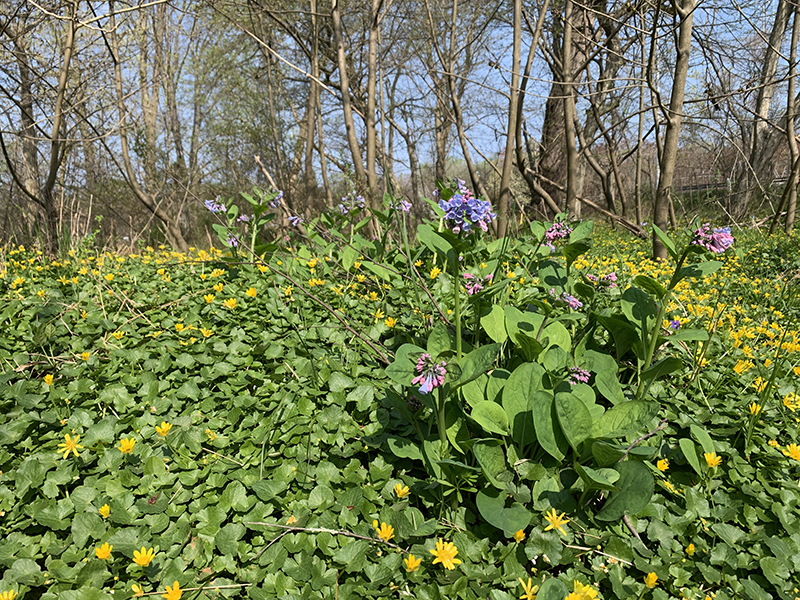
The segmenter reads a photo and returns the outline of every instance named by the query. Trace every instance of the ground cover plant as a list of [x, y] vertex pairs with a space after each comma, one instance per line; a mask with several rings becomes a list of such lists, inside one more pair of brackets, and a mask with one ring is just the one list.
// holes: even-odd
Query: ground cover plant
[[697, 223], [682, 232], [658, 232], [671, 252], [666, 263], [646, 261], [644, 243], [589, 223], [536, 223], [520, 238], [495, 240], [487, 233], [492, 209], [456, 182], [440, 188], [430, 206], [436, 215], [411, 235], [405, 226], [403, 202], [389, 197], [373, 231], [358, 197], [345, 198], [338, 210], [298, 226], [281, 245], [260, 245], [258, 233], [280, 202], [279, 194], [255, 192], [234, 203], [210, 202], [208, 208], [219, 216], [220, 250], [145, 248], [137, 255], [119, 256], [82, 247], [53, 262], [23, 246], [4, 250], [0, 283], [0, 378], [0, 597], [86, 599], [151, 595], [168, 598], [339, 598], [379, 597], [577, 600], [596, 598], [792, 598], [800, 595], [800, 510], [797, 379], [800, 374], [796, 238], [743, 231], [730, 232]]

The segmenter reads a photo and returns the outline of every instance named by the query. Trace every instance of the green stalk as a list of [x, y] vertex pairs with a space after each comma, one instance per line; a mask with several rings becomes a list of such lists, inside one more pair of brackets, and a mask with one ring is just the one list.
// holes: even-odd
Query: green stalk
[[454, 281], [454, 292], [455, 296], [454, 301], [454, 305], [456, 329], [456, 354], [459, 361], [462, 357], [461, 321], [460, 314], [460, 283], [458, 261], [457, 256], [453, 271]]
[[441, 446], [440, 456], [444, 458], [446, 450], [448, 446], [448, 442], [446, 430], [445, 407], [446, 409], [445, 397], [443, 387], [438, 387], [438, 421], [439, 435]]

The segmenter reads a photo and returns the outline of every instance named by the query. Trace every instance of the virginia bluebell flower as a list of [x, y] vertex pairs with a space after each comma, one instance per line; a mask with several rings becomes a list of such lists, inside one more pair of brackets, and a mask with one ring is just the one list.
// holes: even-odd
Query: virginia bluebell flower
[[580, 383], [588, 383], [590, 377], [590, 373], [583, 369], [576, 367], [570, 367], [569, 383], [574, 386]]
[[218, 202], [219, 200], [219, 196], [217, 196], [216, 201], [208, 200], [207, 199], [204, 203], [208, 210], [213, 213], [223, 213], [227, 211], [227, 210], [224, 204]]
[[296, 227], [300, 225], [303, 221], [303, 219], [299, 216], [290, 216], [288, 220], [291, 224], [291, 225]]
[[699, 228], [694, 231], [694, 238], [690, 244], [700, 246], [713, 253], [720, 254], [733, 244], [734, 238], [731, 234], [730, 227], [720, 228], [716, 228], [712, 231], [709, 224], [705, 223]]
[[428, 353], [424, 353], [419, 357], [416, 367], [416, 372], [420, 374], [412, 380], [412, 384], [420, 384], [419, 393], [424, 394], [428, 394], [435, 388], [443, 385], [446, 373], [446, 362], [436, 363]]
[[445, 219], [451, 222], [451, 230], [457, 234], [462, 231], [469, 233], [475, 225], [479, 226], [484, 232], [488, 231], [488, 225], [497, 215], [491, 212], [491, 203], [474, 197], [470, 191], [460, 185], [464, 182], [459, 182], [459, 193], [455, 193], [449, 201], [439, 200], [438, 205], [445, 213]]

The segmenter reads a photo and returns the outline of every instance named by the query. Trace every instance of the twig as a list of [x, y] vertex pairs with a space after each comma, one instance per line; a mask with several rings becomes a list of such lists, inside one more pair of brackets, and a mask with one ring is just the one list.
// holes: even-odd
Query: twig
[[668, 423], [667, 419], [662, 419], [656, 429], [641, 436], [632, 442], [618, 462], [622, 462], [628, 455], [633, 448], [640, 442], [654, 435], [665, 428]]
[[642, 543], [645, 548], [647, 548], [640, 536], [633, 526], [628, 515], [626, 513], [623, 517], [623, 521], [628, 529], [631, 533], [635, 537]]
[[242, 467], [246, 466], [242, 463], [224, 455], [215, 452], [202, 446], [201, 445], [201, 449], [207, 452], [220, 457], [236, 464]]

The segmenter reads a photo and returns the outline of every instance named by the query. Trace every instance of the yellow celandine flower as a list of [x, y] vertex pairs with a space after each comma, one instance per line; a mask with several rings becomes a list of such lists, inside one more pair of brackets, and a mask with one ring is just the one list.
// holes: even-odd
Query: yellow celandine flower
[[378, 296], [377, 292], [373, 291], [369, 293], [369, 299], [372, 301], [376, 301], [378, 300]]
[[645, 584], [648, 589], [653, 589], [657, 584], [657, 575], [653, 572], [646, 574], [644, 581]]
[[317, 259], [315, 258], [312, 259], [306, 263], [308, 267], [312, 269], [315, 268], [318, 263]]
[[704, 453], [704, 457], [709, 468], [716, 468], [721, 464], [722, 460], [721, 456], [717, 456], [715, 452], [709, 453]]
[[361, 283], [363, 283], [366, 279], [367, 278], [363, 275], [359, 274], [356, 277], [358, 282]]
[[657, 461], [656, 465], [659, 470], [663, 472], [669, 469], [669, 460], [665, 458], [658, 461]]
[[794, 443], [793, 443], [785, 447], [787, 448], [781, 451], [784, 455], [793, 459], [800, 463], [800, 446]]
[[297, 518], [296, 517], [292, 515], [287, 520], [287, 525], [291, 525], [297, 522]]
[[212, 289], [218, 293], [221, 293], [223, 289], [223, 284], [220, 282], [212, 286]]
[[758, 392], [762, 392], [766, 387], [768, 383], [768, 382], [764, 380], [760, 377], [757, 377], [754, 381], [752, 385], [756, 390]]
[[77, 443], [80, 436], [76, 435], [74, 439], [69, 434], [65, 434], [65, 442], [57, 446], [59, 453], [64, 452], [63, 459], [67, 459], [70, 452], [73, 452], [75, 457], [79, 457], [78, 449], [83, 449], [83, 446]]
[[696, 550], [694, 543], [690, 543], [686, 548], [685, 550], [687, 555], [692, 556], [695, 554], [695, 550]]
[[214, 300], [215, 296], [212, 294], [207, 294], [203, 296], [206, 303], [212, 303]]
[[100, 547], [95, 548], [96, 557], [101, 560], [107, 560], [110, 558], [112, 549], [113, 549], [113, 545], [110, 545], [106, 542]]
[[384, 324], [389, 328], [394, 328], [397, 323], [397, 319], [392, 317], [387, 317], [389, 318], [385, 319]]
[[176, 323], [175, 326], [176, 331], [179, 332], [183, 331], [185, 329], [185, 325], [181, 323]]
[[422, 260], [416, 260], [414, 264], [415, 267], [421, 267], [423, 263]]
[[164, 421], [162, 421], [161, 425], [155, 427], [156, 432], [162, 437], [166, 437], [172, 427], [172, 424]]
[[562, 527], [571, 520], [565, 517], [565, 513], [561, 513], [560, 517], [555, 509], [552, 508], [545, 516], [545, 520], [550, 524], [543, 531], [548, 531], [554, 529], [558, 530], [562, 535], [566, 535], [566, 530]]
[[115, 339], [120, 340], [125, 334], [125, 332], [123, 331], [116, 331], [111, 334]]
[[753, 362], [739, 360], [734, 367], [734, 372], [740, 375], [744, 372], [753, 367]]
[[779, 444], [776, 439], [775, 441], [774, 439], [768, 441], [768, 445], [772, 447], [777, 448], [779, 447]]
[[385, 316], [385, 315], [381, 309], [379, 308], [378, 310], [371, 314], [374, 316], [375, 320], [376, 323]]
[[796, 376], [800, 376], [800, 365], [793, 367], [793, 372]]
[[394, 537], [394, 530], [392, 526], [388, 525], [384, 522], [379, 525], [377, 520], [373, 520], [373, 526], [376, 530], [380, 539], [387, 542]]
[[598, 591], [589, 585], [584, 584], [580, 581], [574, 580], [574, 591], [572, 592], [578, 600], [593, 600], [597, 597]]
[[521, 600], [536, 600], [536, 595], [539, 589], [539, 585], [533, 585], [531, 577], [528, 579], [527, 583], [521, 578], [519, 578], [520, 584], [522, 585], [524, 592], [520, 597]]
[[144, 591], [142, 587], [137, 584], [133, 583], [132, 586], [133, 596], [136, 597], [140, 597], [144, 595]]
[[284, 296], [288, 297], [292, 296], [293, 291], [293, 287], [292, 286], [288, 286], [282, 291], [284, 292]]
[[167, 600], [179, 600], [182, 595], [182, 591], [179, 586], [179, 582], [175, 581], [172, 587], [168, 585], [166, 587], [166, 593], [161, 596]]
[[435, 279], [440, 275], [442, 271], [437, 267], [433, 267], [430, 272], [429, 275], [431, 279]]
[[209, 441], [213, 441], [212, 442], [216, 439], [216, 435], [212, 430], [208, 429], [206, 429], [205, 432], [209, 439]]
[[10, 591], [6, 591], [0, 592], [0, 600], [15, 600], [17, 593], [15, 590], [8, 590]]
[[110, 515], [110, 508], [108, 504], [104, 504], [98, 511], [102, 518], [105, 519]]
[[518, 543], [522, 542], [525, 538], [526, 536], [524, 530], [519, 530], [513, 536], [516, 542]]
[[131, 437], [132, 438], [121, 438], [120, 443], [119, 449], [123, 454], [132, 453], [134, 447], [136, 442], [135, 438]]
[[749, 411], [751, 415], [758, 415], [762, 410], [762, 406], [756, 403], [757, 402], [752, 402], [749, 406]]
[[84, 352], [80, 354], [83, 361], [88, 361], [91, 356], [91, 353], [89, 352]]
[[409, 495], [410, 491], [409, 487], [399, 483], [394, 486], [394, 490], [398, 498], [404, 498]]
[[222, 304], [226, 308], [231, 309], [231, 310], [235, 308], [237, 304], [237, 300], [234, 298], [231, 298], [224, 300]]
[[437, 541], [435, 549], [431, 549], [430, 553], [436, 557], [433, 562], [433, 564], [441, 563], [446, 570], [454, 570], [456, 564], [461, 564], [461, 560], [454, 558], [459, 553], [454, 543], [450, 542], [445, 543], [443, 539], [439, 538]]
[[135, 550], [134, 555], [133, 562], [138, 565], [142, 567], [147, 567], [155, 556], [154, 548], [147, 549], [143, 546], [140, 550]]
[[405, 570], [409, 573], [416, 571], [420, 567], [422, 560], [421, 558], [416, 558], [413, 554], [409, 554], [409, 556], [404, 559]]
[[104, 276], [104, 279], [109, 282], [110, 282], [114, 279], [114, 275], [113, 273], [109, 273]]
[[48, 374], [44, 376], [44, 383], [49, 386], [53, 385], [54, 377], [52, 374]]
[[200, 331], [202, 335], [206, 338], [210, 337], [213, 333], [213, 331], [204, 327], [203, 327], [198, 331]]
[[793, 393], [790, 393], [783, 397], [782, 401], [785, 407], [794, 413], [800, 406], [800, 397]]
[[251, 287], [246, 290], [245, 294], [249, 297], [253, 298], [257, 296], [257, 291], [255, 288]]

